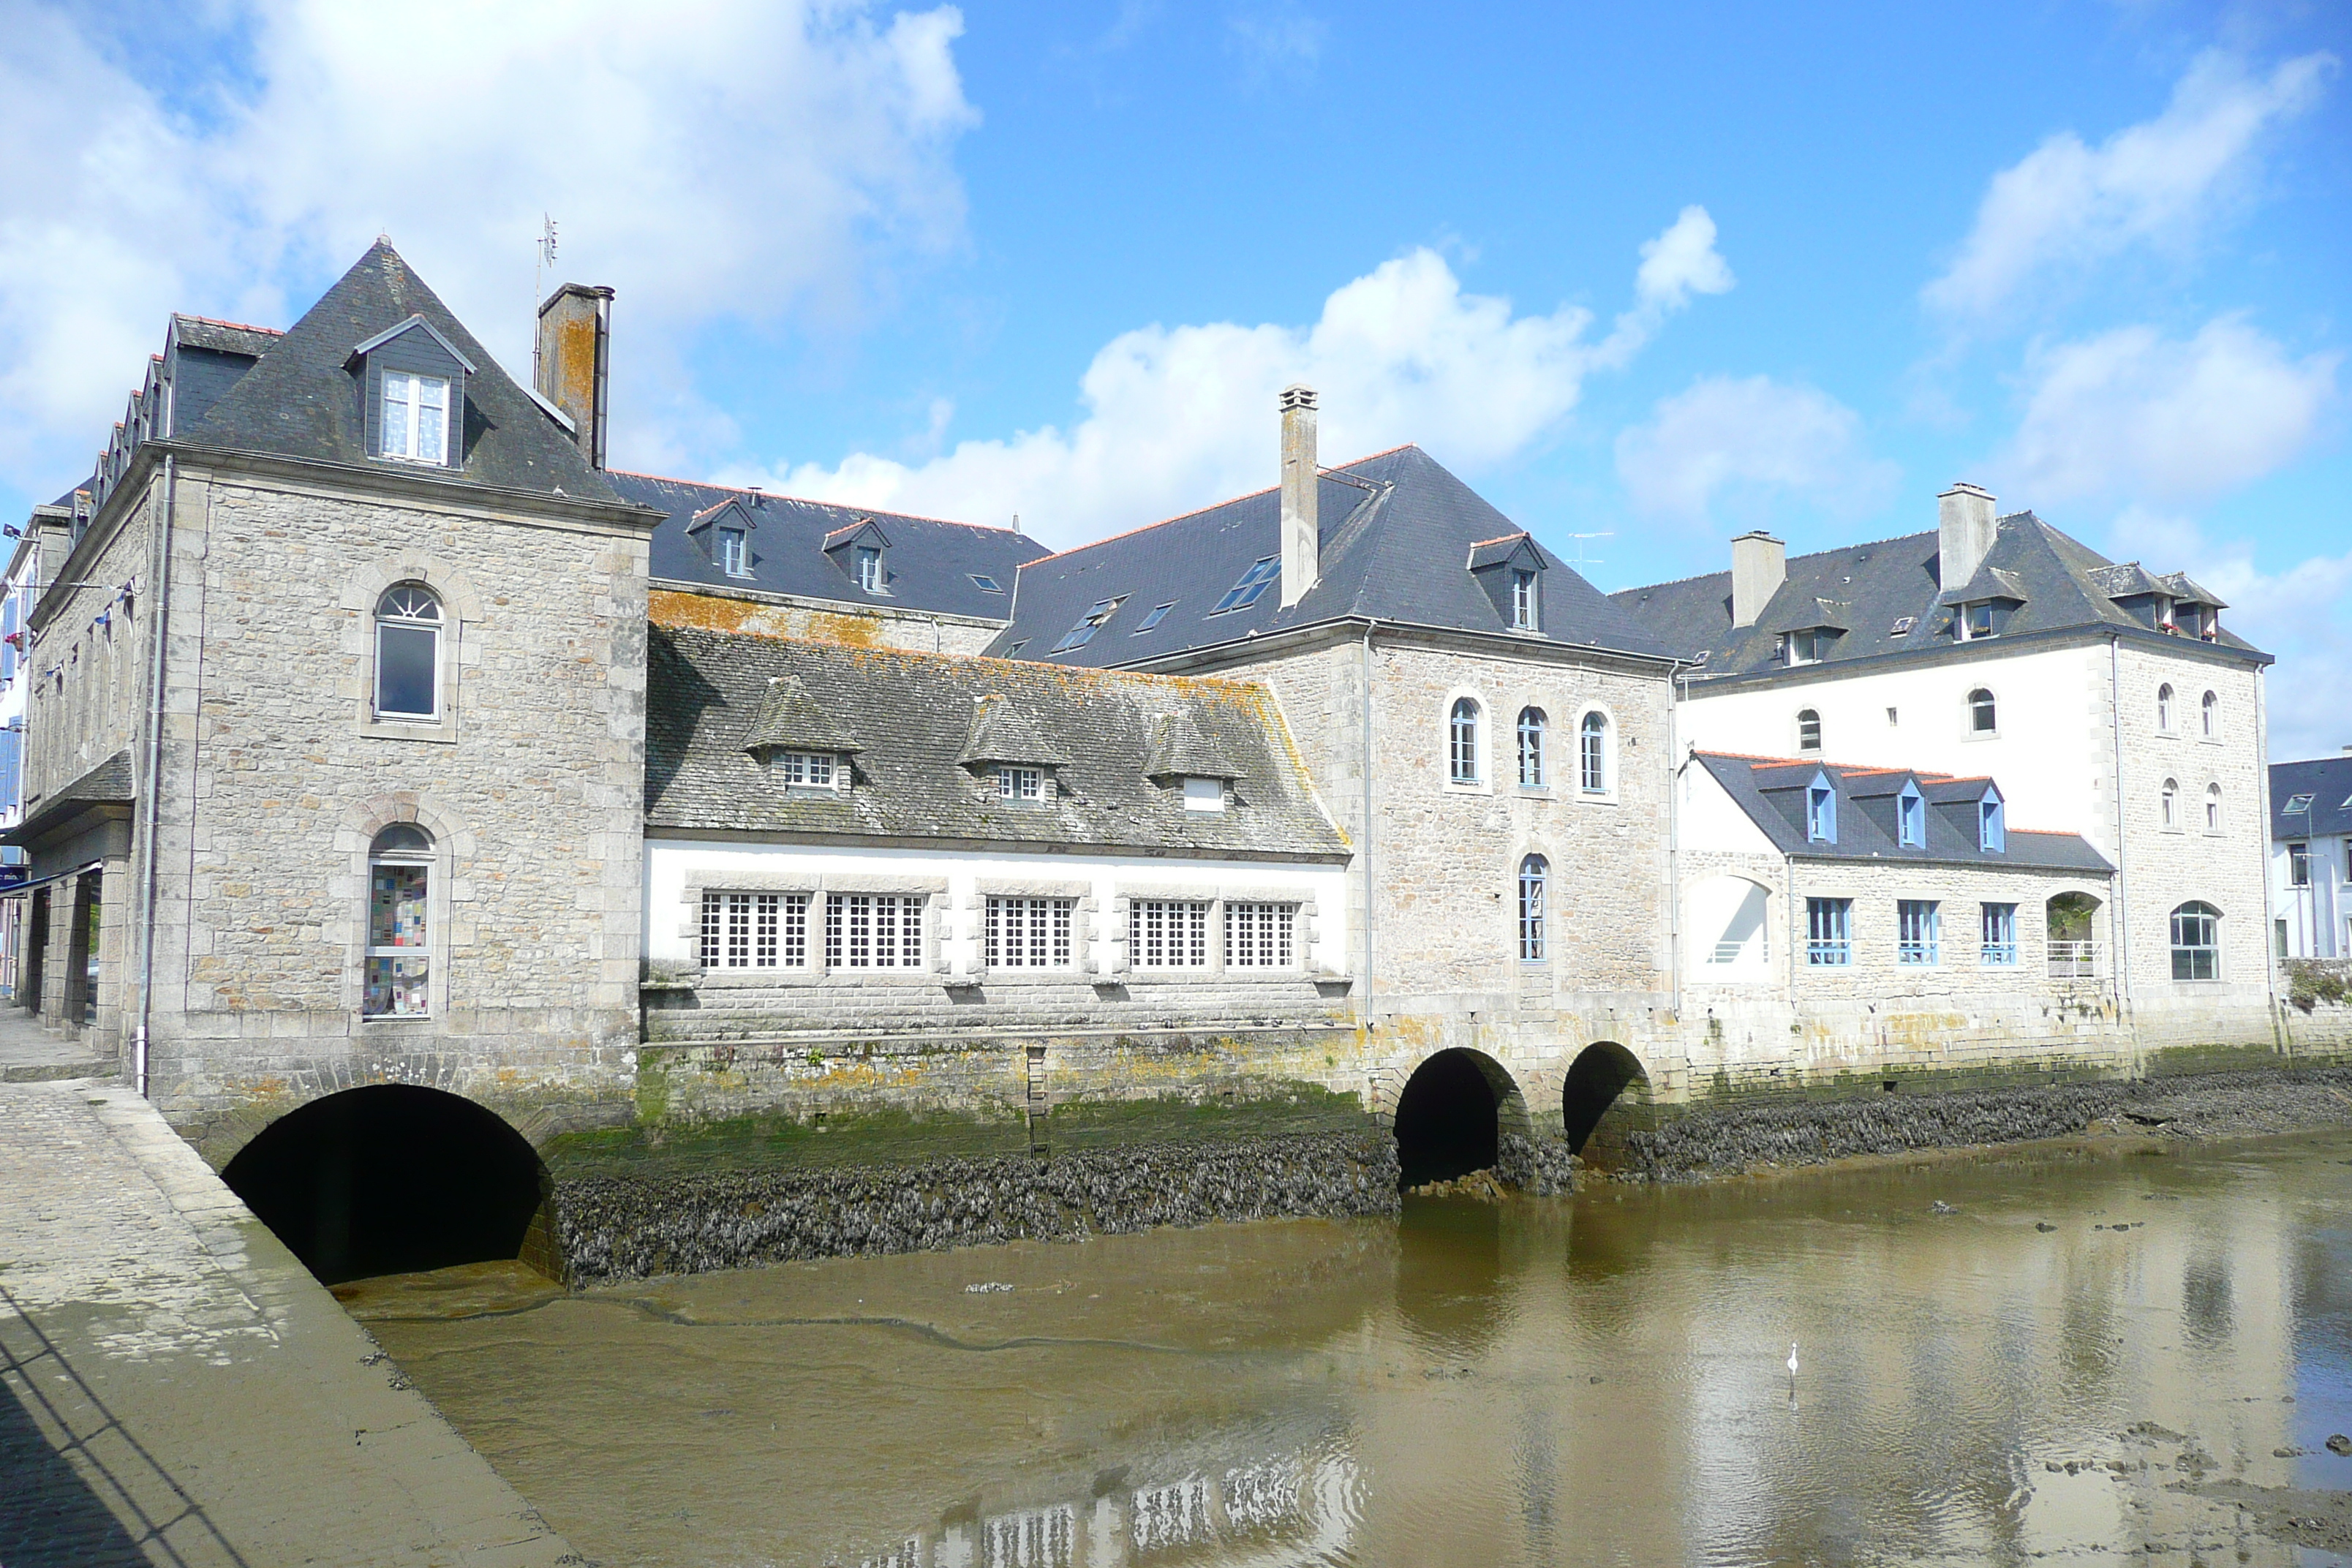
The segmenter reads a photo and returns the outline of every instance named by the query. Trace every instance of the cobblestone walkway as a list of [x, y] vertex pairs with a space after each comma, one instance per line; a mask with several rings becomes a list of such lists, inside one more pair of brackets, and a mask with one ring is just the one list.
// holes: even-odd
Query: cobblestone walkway
[[127, 1089], [85, 1080], [0, 1083], [0, 1568], [94, 1564], [430, 1564], [488, 1568], [582, 1562], [404, 1381], [378, 1348], [146, 1103]]

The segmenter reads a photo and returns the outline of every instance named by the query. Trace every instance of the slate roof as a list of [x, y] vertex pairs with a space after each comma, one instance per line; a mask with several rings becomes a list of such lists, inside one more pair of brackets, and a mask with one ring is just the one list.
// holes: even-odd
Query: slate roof
[[[1075, 666], [1117, 668], [1318, 623], [1360, 618], [1527, 637], [1530, 642], [1591, 647], [1664, 658], [1667, 645], [1529, 539], [1525, 544], [1542, 561], [1540, 633], [1513, 633], [1499, 605], [1471, 573], [1472, 553], [1484, 546], [1515, 547], [1523, 531], [1417, 447], [1407, 446], [1321, 472], [1318, 498], [1320, 542], [1319, 582], [1291, 609], [1282, 609], [1278, 580], [1250, 606], [1214, 616], [1209, 613], [1255, 562], [1280, 554], [1279, 489], [1270, 489], [1032, 563], [1022, 569], [1015, 618], [988, 651]], [[1125, 598], [1086, 646], [1058, 656], [1048, 651], [1096, 603]], [[1157, 605], [1174, 605], [1149, 632], [1139, 628]]]
[[349, 363], [355, 347], [417, 314], [480, 369], [467, 377], [462, 469], [403, 465], [402, 473], [447, 482], [471, 482], [590, 501], [618, 502], [622, 499], [519, 384], [514, 383], [385, 239], [381, 239], [197, 419], [180, 425], [175, 437], [188, 444], [366, 466], [360, 379]]
[[[1698, 752], [1693, 754], [1782, 854], [1816, 859], [1937, 863], [2021, 867], [2107, 875], [2114, 868], [2098, 850], [2078, 834], [2005, 828], [2006, 851], [1987, 851], [1980, 847], [1975, 809], [1995, 781], [1900, 769], [1853, 766], [1815, 761]], [[1805, 790], [1822, 774], [1837, 793], [1835, 843], [1817, 843], [1807, 838]], [[1927, 804], [1924, 847], [1905, 847], [1898, 842], [1893, 803], [1906, 781], [1916, 784]]]
[[22, 822], [0, 835], [0, 843], [26, 846], [75, 812], [92, 805], [131, 805], [135, 798], [131, 753], [125, 749], [115, 753], [32, 805]]
[[[1848, 631], [1823, 652], [1822, 665], [1951, 648], [1951, 603], [1965, 597], [2006, 597], [2017, 602], [2000, 636], [2007, 639], [2082, 626], [2161, 637], [2115, 600], [2153, 591], [2218, 604], [2183, 576], [2156, 578], [2135, 564], [2113, 563], [2026, 510], [1999, 519], [1995, 542], [1965, 595], [1946, 595], [1938, 579], [1938, 533], [1933, 531], [1789, 558], [1785, 581], [1750, 627], [1733, 627], [1729, 571], [1617, 592], [1610, 597], [1630, 618], [1684, 658], [1704, 658], [1707, 679], [1781, 672], [1776, 634], [1797, 624], [1842, 626]], [[2212, 645], [2271, 661], [2225, 627]], [[1834, 612], [1834, 620], [1817, 619], [1815, 600]]]
[[[835, 646], [655, 626], [650, 632], [646, 787], [648, 828], [995, 844], [1227, 857], [1345, 858], [1349, 847], [1322, 810], [1268, 692], [1256, 684], [1063, 669], [1031, 663]], [[791, 789], [744, 751], [749, 730], [776, 677], [796, 678], [814, 703], [860, 742], [846, 794]], [[977, 771], [962, 763], [982, 700], [1000, 701], [1068, 761], [1056, 769], [1057, 788], [1045, 805], [1019, 805], [982, 793]], [[1178, 713], [1234, 762], [1235, 803], [1223, 813], [1187, 812], [1179, 786], [1149, 781], [1144, 770], [1156, 721]]]
[[[2296, 838], [2352, 833], [2352, 755], [2271, 764], [2272, 832], [2273, 838]], [[2288, 813], [2285, 808], [2295, 796], [2306, 794], [2312, 796], [2309, 812]]]
[[[651, 575], [656, 580], [692, 583], [731, 593], [748, 589], [877, 607], [959, 615], [1002, 621], [1010, 616], [1016, 574], [1022, 564], [1047, 553], [1039, 542], [1013, 530], [952, 522], [680, 480], [614, 470], [605, 475], [618, 494], [666, 514], [651, 541]], [[687, 532], [697, 515], [736, 501], [750, 520], [751, 578], [730, 577]], [[825, 538], [870, 519], [881, 524], [889, 544], [885, 555], [888, 594], [876, 596], [860, 590], [848, 564], [824, 553]], [[1004, 592], [989, 594], [971, 580], [973, 574], [991, 577]]]

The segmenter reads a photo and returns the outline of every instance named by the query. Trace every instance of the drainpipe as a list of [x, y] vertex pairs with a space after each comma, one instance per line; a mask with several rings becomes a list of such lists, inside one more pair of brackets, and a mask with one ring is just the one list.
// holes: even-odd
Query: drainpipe
[[[2111, 711], [2115, 780], [2116, 875], [2113, 891], [2116, 967], [2118, 999], [2127, 1013], [2131, 1004], [2131, 952], [2125, 841], [2126, 789], [2124, 770], [2124, 751], [2121, 722], [2120, 670], [2120, 636], [2111, 633]], [[2133, 1028], [2134, 1049], [2137, 1055], [2137, 1037], [2135, 1019]]]
[[[2263, 921], [2260, 934], [2262, 949], [2265, 956], [2266, 1009], [2272, 1020], [2274, 1049], [2289, 1057], [2293, 1056], [2292, 1033], [2286, 1022], [2278, 985], [2278, 958], [2273, 938], [2269, 902], [2269, 824], [2273, 821], [2271, 787], [2268, 769], [2266, 669], [2257, 665], [2255, 675], [2254, 737], [2257, 752], [2258, 803], [2263, 831], [2256, 851], [2263, 895]], [[2306, 889], [2315, 925], [2317, 886]], [[2307, 950], [2316, 950], [2316, 942], [2307, 942]]]
[[1669, 961], [1674, 1014], [1678, 1026], [1683, 1005], [1684, 963], [1678, 890], [1679, 868], [1679, 796], [1689, 759], [1682, 755], [1678, 734], [1678, 700], [1682, 671], [1674, 668], [1669, 674], [1669, 700], [1666, 752], [1669, 761], [1668, 791], [1668, 837]]
[[133, 1070], [135, 1091], [144, 1100], [149, 1092], [150, 1026], [153, 973], [158, 819], [163, 729], [165, 718], [164, 677], [168, 619], [169, 570], [172, 529], [175, 519], [176, 458], [168, 452], [164, 458], [164, 495], [162, 515], [152, 533], [156, 542], [149, 579], [153, 587], [153, 647], [150, 677], [152, 691], [148, 753], [142, 786], [142, 820], [144, 829], [137, 886], [139, 908], [138, 1003], [133, 1044]]
[[1364, 894], [1363, 931], [1364, 971], [1363, 979], [1364, 1014], [1368, 1036], [1372, 1026], [1374, 938], [1373, 900], [1374, 890], [1371, 851], [1373, 810], [1372, 688], [1372, 638], [1377, 618], [1368, 618], [1363, 639], [1363, 694], [1360, 717], [1363, 822], [1360, 849]]

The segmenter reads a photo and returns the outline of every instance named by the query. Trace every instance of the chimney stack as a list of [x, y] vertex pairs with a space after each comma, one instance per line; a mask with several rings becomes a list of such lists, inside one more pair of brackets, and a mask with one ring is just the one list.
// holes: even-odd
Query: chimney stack
[[1295, 384], [1281, 393], [1281, 603], [1284, 609], [1293, 606], [1314, 587], [1319, 577], [1318, 473], [1317, 431], [1317, 395], [1311, 388]]
[[607, 467], [609, 339], [612, 289], [567, 283], [552, 293], [538, 310], [535, 390], [573, 421], [575, 439], [593, 468]]
[[1995, 498], [1976, 484], [1958, 482], [1939, 496], [1939, 587], [1947, 592], [1963, 587], [1974, 577], [1994, 543], [1997, 531]]
[[1764, 531], [1754, 531], [1732, 539], [1733, 626], [1741, 629], [1753, 625], [1785, 580], [1785, 542]]

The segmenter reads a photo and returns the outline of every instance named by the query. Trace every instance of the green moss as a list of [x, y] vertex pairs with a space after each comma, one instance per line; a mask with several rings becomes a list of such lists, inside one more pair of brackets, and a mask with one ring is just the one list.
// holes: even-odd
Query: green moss
[[773, 1112], [723, 1120], [669, 1122], [642, 1121], [633, 1126], [561, 1134], [542, 1147], [542, 1157], [558, 1178], [594, 1174], [679, 1174], [758, 1168], [893, 1164], [953, 1156], [973, 1157], [1026, 1151], [1029, 1145], [1024, 1119], [922, 1114], [892, 1109], [794, 1118]]
[[1247, 1093], [1195, 1101], [1177, 1095], [1138, 1100], [1077, 1101], [1055, 1105], [1047, 1119], [1050, 1144], [1055, 1150], [1286, 1134], [1367, 1131], [1373, 1123], [1360, 1098], [1308, 1083], [1254, 1082]]

